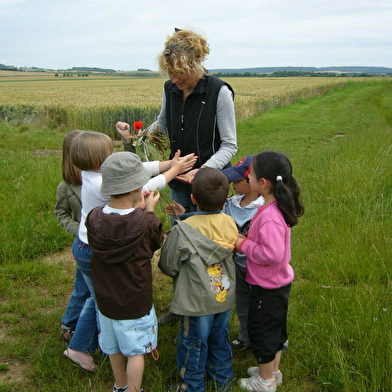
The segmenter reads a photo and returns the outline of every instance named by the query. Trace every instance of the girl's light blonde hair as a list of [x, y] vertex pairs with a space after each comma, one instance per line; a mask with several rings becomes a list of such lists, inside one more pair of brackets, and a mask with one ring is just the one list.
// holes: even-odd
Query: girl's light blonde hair
[[200, 35], [190, 30], [181, 30], [177, 29], [173, 35], [168, 37], [165, 43], [165, 48], [158, 57], [159, 70], [162, 75], [169, 76], [169, 74], [194, 74], [200, 78], [204, 76], [207, 72], [202, 63], [207, 57], [210, 51], [208, 43], [206, 39]]
[[83, 130], [75, 130], [66, 134], [63, 139], [63, 143], [62, 166], [62, 176], [64, 181], [69, 184], [78, 185], [82, 185], [81, 174], [81, 170], [72, 164], [70, 160], [70, 148], [72, 140], [77, 136], [84, 132]]
[[108, 156], [114, 152], [114, 141], [107, 135], [99, 132], [85, 131], [73, 139], [71, 143], [70, 156], [71, 163], [81, 170], [88, 171], [96, 171], [100, 170], [102, 164]]

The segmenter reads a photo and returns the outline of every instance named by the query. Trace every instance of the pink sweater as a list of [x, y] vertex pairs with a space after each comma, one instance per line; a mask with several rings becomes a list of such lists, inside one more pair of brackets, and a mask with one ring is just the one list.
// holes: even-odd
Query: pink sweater
[[268, 289], [273, 289], [285, 286], [293, 281], [294, 277], [294, 273], [293, 269], [289, 263], [291, 258], [291, 229], [286, 223], [282, 214], [279, 210], [276, 201], [264, 206], [260, 207], [252, 220], [247, 238], [241, 243], [239, 251], [246, 255], [247, 272], [246, 281], [252, 285], [256, 285]]

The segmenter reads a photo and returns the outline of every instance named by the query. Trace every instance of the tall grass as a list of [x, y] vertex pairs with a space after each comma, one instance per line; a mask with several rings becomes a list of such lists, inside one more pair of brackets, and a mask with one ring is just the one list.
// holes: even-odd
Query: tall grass
[[58, 175], [61, 170], [61, 155], [50, 150], [55, 148], [59, 149], [59, 133], [49, 131], [36, 131], [24, 126], [17, 128], [4, 124], [0, 124], [0, 146], [2, 153], [0, 163], [0, 178], [1, 186], [0, 197], [1, 201], [0, 228], [0, 235], [2, 239], [0, 246], [0, 264], [5, 261], [20, 261], [26, 258], [30, 259], [48, 252], [53, 252], [67, 244], [69, 240], [58, 228], [58, 224], [53, 219], [54, 194], [59, 179]]
[[[333, 93], [268, 113], [251, 123], [253, 131], [247, 133], [247, 146], [281, 149], [291, 157], [295, 174], [301, 183], [306, 211], [299, 225], [293, 229], [293, 263], [296, 273], [292, 296], [289, 325], [291, 332], [290, 342], [294, 345], [288, 365], [295, 365], [290, 370], [301, 386], [293, 390], [348, 391], [389, 391], [391, 376], [392, 320], [391, 316], [392, 270], [390, 262], [392, 237], [392, 190], [390, 157], [392, 142], [390, 109], [392, 102], [391, 85], [375, 88], [370, 84], [358, 89], [352, 85], [342, 93]], [[257, 129], [261, 130], [258, 140], [253, 140]]]
[[[294, 174], [301, 186], [306, 212], [293, 231], [292, 262], [296, 275], [292, 290], [289, 314], [289, 352], [284, 355], [281, 366], [285, 381], [278, 391], [303, 392], [390, 392], [392, 376], [392, 299], [392, 246], [392, 191], [390, 154], [392, 143], [392, 83], [369, 83], [351, 84], [345, 89], [267, 112], [260, 116], [238, 122], [239, 151], [236, 158], [267, 149], [279, 150], [287, 154], [293, 163]], [[40, 131], [31, 126], [13, 127], [2, 123], [0, 130], [1, 168], [1, 237], [7, 239], [2, 243], [0, 274], [0, 391], [111, 391], [113, 380], [108, 362], [97, 353], [95, 361], [101, 366], [96, 374], [90, 375], [75, 367], [61, 354], [65, 347], [58, 337], [58, 325], [71, 289], [74, 267], [68, 253], [38, 257], [68, 245], [71, 240], [57, 224], [52, 211], [55, 200], [54, 191], [60, 179], [60, 157], [49, 150], [60, 149], [63, 131]], [[143, 385], [146, 392], [166, 391], [176, 380], [175, 348], [178, 325], [161, 327], [158, 346], [161, 356], [157, 362], [148, 357]], [[154, 260], [154, 302], [159, 315], [166, 311], [171, 297], [171, 282], [157, 270]], [[231, 391], [238, 391], [237, 378], [246, 376], [246, 367], [255, 365], [251, 352], [246, 351], [234, 355], [233, 364], [236, 378]], [[237, 337], [237, 322], [233, 314], [231, 325], [233, 339]], [[46, 148], [46, 156], [32, 153]]]

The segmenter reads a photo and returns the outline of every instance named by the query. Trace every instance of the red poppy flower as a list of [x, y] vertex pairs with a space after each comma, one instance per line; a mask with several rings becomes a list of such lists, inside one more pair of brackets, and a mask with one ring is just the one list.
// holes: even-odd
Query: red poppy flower
[[134, 122], [133, 127], [135, 131], [136, 132], [137, 132], [143, 128], [143, 121], [136, 121], [138, 122]]

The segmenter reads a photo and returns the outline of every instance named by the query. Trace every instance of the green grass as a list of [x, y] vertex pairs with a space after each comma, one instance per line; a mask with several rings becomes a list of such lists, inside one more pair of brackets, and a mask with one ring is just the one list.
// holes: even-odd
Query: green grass
[[[293, 231], [292, 262], [296, 275], [292, 290], [289, 314], [289, 350], [282, 360], [281, 369], [284, 374], [284, 383], [278, 391], [303, 392], [386, 392], [391, 390], [392, 370], [392, 269], [390, 261], [392, 257], [392, 164], [390, 159], [392, 144], [392, 83], [354, 83], [344, 89], [267, 112], [260, 116], [238, 123], [239, 152], [233, 162], [242, 156], [267, 149], [279, 150], [287, 154], [293, 163], [294, 174], [301, 186], [306, 212]], [[113, 383], [109, 363], [97, 354], [95, 360], [101, 367], [95, 375], [88, 374], [75, 367], [61, 355], [66, 345], [59, 339], [58, 326], [72, 287], [74, 266], [65, 256], [52, 253], [70, 244], [72, 240], [58, 225], [53, 214], [56, 186], [60, 179], [60, 155], [49, 150], [60, 149], [65, 129], [44, 130], [25, 125], [17, 127], [0, 123], [1, 239], [0, 254], [0, 391], [110, 391]], [[175, 348], [178, 325], [160, 327], [159, 344], [160, 357], [158, 362], [147, 356], [144, 383], [145, 392], [167, 391], [167, 386], [176, 382]], [[159, 316], [167, 310], [171, 295], [171, 281], [159, 272], [154, 261], [154, 301]], [[234, 355], [233, 362], [235, 378], [232, 391], [239, 391], [236, 379], [246, 376], [246, 368], [255, 364], [251, 351]], [[237, 337], [237, 321], [232, 315], [232, 339]], [[46, 148], [45, 154], [35, 152]]]

